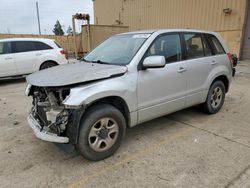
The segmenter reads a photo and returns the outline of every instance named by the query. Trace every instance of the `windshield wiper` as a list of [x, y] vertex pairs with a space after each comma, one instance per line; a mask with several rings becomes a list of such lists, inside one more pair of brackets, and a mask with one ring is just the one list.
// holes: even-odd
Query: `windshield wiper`
[[91, 62], [90, 61], [85, 59], [86, 58], [81, 58], [81, 61], [87, 62]]
[[111, 63], [104, 62], [100, 60], [95, 60], [97, 61], [92, 61], [93, 63], [104, 64], [109, 64]]

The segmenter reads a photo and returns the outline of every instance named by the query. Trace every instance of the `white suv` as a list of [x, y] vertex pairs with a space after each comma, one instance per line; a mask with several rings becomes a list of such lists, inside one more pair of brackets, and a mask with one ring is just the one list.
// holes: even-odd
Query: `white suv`
[[50, 67], [68, 62], [66, 56], [65, 52], [55, 41], [50, 39], [23, 38], [17, 39], [19, 38], [14, 38], [10, 39], [0, 39], [0, 78], [4, 77], [24, 75], [32, 73], [36, 71]]

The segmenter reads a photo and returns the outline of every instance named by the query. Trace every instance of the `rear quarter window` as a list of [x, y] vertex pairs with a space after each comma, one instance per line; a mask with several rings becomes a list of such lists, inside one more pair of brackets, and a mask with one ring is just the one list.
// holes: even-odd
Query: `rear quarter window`
[[225, 54], [225, 51], [222, 45], [218, 39], [213, 35], [206, 35], [206, 39], [207, 39], [211, 47], [214, 54], [215, 55], [221, 54]]
[[54, 41], [55, 44], [58, 48], [62, 48], [58, 43]]
[[52, 47], [47, 44], [46, 44], [42, 42], [34, 42], [37, 49], [41, 50], [45, 50], [54, 49]]

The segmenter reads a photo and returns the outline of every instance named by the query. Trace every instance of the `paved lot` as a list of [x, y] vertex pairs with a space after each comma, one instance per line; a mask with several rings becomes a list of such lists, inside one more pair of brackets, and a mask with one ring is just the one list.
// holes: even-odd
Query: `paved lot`
[[85, 160], [80, 156], [69, 146], [59, 146], [36, 139], [26, 122], [26, 117], [30, 107], [31, 100], [24, 96], [25, 83], [23, 79], [19, 80], [5, 81], [0, 81], [0, 187], [127, 187], [246, 187], [250, 187], [250, 62], [242, 62], [228, 94], [223, 108], [217, 115], [206, 115], [202, 113], [195, 107], [166, 116], [128, 130], [126, 138], [121, 147], [115, 155], [103, 161], [97, 162], [90, 162]]

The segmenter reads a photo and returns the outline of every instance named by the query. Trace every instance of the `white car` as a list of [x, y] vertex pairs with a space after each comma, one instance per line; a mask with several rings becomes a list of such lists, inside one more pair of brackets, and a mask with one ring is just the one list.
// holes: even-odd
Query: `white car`
[[0, 39], [0, 78], [7, 77], [24, 75], [32, 73], [36, 71], [40, 70], [57, 65], [61, 64], [68, 63], [65, 51], [53, 40], [49, 39], [35, 38], [14, 38], [10, 39]]

